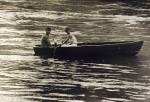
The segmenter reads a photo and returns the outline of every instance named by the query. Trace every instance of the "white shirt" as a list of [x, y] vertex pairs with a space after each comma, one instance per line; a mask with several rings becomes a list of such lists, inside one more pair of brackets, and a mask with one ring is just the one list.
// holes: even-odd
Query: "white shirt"
[[77, 39], [76, 38], [73, 34], [69, 34], [67, 37], [67, 41], [64, 46], [68, 46], [66, 45], [71, 46], [77, 46]]

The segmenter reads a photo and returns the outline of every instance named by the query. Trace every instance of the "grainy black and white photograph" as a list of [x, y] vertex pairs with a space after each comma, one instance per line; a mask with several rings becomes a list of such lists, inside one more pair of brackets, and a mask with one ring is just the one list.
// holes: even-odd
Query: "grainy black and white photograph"
[[0, 0], [0, 102], [150, 102], [150, 0]]

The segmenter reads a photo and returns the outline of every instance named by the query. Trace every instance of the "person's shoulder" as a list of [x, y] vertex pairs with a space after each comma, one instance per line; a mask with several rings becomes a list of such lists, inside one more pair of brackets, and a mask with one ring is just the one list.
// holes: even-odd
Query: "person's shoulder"
[[70, 37], [75, 37], [75, 35], [73, 34], [71, 34]]
[[43, 40], [48, 38], [47, 37], [46, 35], [42, 35], [42, 37], [41, 37]]
[[70, 37], [72, 37], [72, 34], [69, 34], [71, 35], [67, 35]]
[[46, 35], [43, 35], [43, 38], [48, 38], [48, 35], [44, 34]]
[[43, 37], [46, 35], [44, 34], [42, 35], [40, 36]]

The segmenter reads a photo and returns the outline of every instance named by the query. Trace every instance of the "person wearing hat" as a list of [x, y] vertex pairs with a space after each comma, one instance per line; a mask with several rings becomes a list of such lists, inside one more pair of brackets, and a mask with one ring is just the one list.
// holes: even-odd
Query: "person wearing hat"
[[69, 45], [73, 46], [77, 46], [77, 41], [76, 37], [72, 34], [70, 34], [71, 30], [71, 29], [67, 27], [66, 29], [65, 27], [65, 31], [67, 35], [67, 39], [61, 44], [65, 44], [71, 46]]
[[47, 47], [51, 46], [50, 39], [49, 41], [49, 36], [51, 32], [51, 28], [49, 27], [48, 26], [45, 30], [46, 32], [47, 33], [43, 35], [41, 39], [41, 46], [43, 47]]

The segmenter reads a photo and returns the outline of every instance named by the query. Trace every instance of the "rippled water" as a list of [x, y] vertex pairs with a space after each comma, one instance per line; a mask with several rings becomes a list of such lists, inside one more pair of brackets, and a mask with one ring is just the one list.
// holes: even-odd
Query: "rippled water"
[[[107, 0], [46, 0], [0, 0], [0, 73], [0, 99], [4, 102], [56, 102], [54, 101], [65, 102], [137, 102], [149, 101], [150, 95], [150, 53], [149, 55], [150, 47], [150, 16], [150, 1], [143, 0], [143, 1], [137, 0], [131, 1], [115, 0], [111, 1]], [[145, 41], [144, 46], [138, 56], [130, 58], [116, 58], [104, 60], [103, 59], [91, 60], [72, 60], [50, 59], [44, 59], [33, 55], [33, 46], [40, 42], [40, 38], [43, 33], [46, 26], [51, 26], [56, 39], [59, 40], [64, 36], [64, 29], [66, 26], [70, 26], [80, 42], [96, 42], [111, 41], [134, 40], [140, 39]]]

